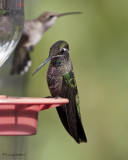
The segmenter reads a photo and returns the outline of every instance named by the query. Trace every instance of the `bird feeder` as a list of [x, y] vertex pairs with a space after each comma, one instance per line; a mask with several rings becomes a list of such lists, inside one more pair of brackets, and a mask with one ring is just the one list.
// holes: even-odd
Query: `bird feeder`
[[0, 135], [35, 135], [37, 131], [38, 113], [43, 110], [52, 108], [60, 106], [69, 102], [68, 99], [62, 98], [56, 98], [58, 99], [52, 98], [41, 98], [23, 97], [8, 97], [4, 95], [0, 95]]

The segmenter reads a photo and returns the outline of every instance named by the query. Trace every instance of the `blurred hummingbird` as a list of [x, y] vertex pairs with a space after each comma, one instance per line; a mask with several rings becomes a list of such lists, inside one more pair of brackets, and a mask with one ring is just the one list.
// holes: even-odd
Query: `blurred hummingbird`
[[79, 104], [79, 99], [77, 87], [73, 71], [73, 68], [71, 60], [69, 54], [69, 45], [64, 41], [58, 41], [50, 48], [49, 57], [37, 68], [33, 74], [33, 75], [42, 67], [49, 61], [50, 61], [50, 63], [47, 74], [47, 81], [49, 89], [51, 93], [52, 97], [58, 97], [67, 98], [69, 99], [69, 103], [62, 106], [60, 106], [56, 108], [60, 118], [65, 128], [70, 135], [74, 138], [77, 143], [83, 142], [87, 142], [87, 140], [83, 127], [81, 119]]
[[75, 14], [79, 14], [82, 12], [71, 12], [63, 13], [59, 14], [51, 12], [44, 12], [37, 18], [33, 20], [27, 20], [24, 22], [24, 26], [22, 35], [20, 40], [15, 50], [15, 51], [12, 64], [12, 68], [10, 73], [13, 75], [14, 74], [23, 74], [28, 71], [29, 67], [31, 66], [30, 53], [31, 52], [33, 51], [34, 47], [41, 39], [45, 31], [51, 27], [52, 27], [55, 22], [58, 18], [66, 15]]

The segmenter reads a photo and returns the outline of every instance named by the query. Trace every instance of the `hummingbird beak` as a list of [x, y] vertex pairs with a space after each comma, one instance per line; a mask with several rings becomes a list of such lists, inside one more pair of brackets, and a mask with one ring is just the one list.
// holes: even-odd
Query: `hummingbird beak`
[[55, 58], [59, 57], [57, 56], [51, 56], [53, 57], [48, 57], [38, 68], [34, 71], [32, 75], [33, 75], [40, 69], [48, 62], [52, 59]]
[[59, 17], [72, 14], [81, 14], [83, 12], [69, 12], [65, 13], [62, 13], [57, 15], [57, 17]]

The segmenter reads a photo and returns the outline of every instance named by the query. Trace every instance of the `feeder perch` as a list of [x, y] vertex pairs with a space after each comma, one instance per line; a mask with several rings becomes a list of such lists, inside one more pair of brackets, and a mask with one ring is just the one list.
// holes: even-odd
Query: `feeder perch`
[[36, 134], [37, 130], [38, 113], [43, 110], [52, 108], [57, 107], [61, 105], [65, 104], [69, 102], [68, 99], [62, 98], [56, 98], [58, 99], [52, 98], [41, 98], [23, 97], [8, 97], [4, 95], [0, 95], [0, 135], [32, 135]]

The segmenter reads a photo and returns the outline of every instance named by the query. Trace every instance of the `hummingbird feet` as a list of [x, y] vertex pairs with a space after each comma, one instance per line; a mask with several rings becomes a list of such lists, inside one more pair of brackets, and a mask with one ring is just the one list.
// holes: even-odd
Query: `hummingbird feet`
[[61, 98], [63, 98], [58, 96], [53, 98], [57, 99]]
[[58, 97], [47, 96], [44, 98], [53, 98], [58, 99], [63, 97], [56, 96]]
[[44, 98], [54, 98], [51, 96], [47, 96]]

